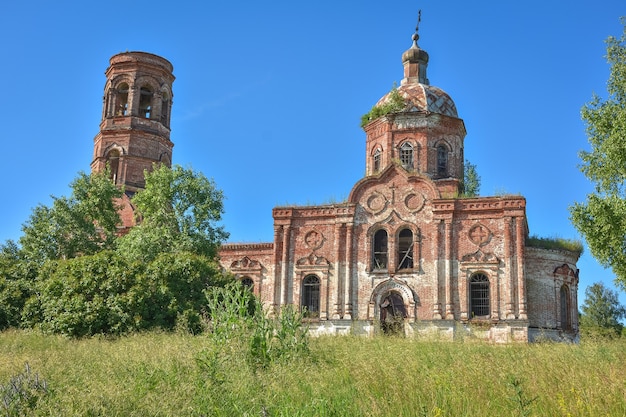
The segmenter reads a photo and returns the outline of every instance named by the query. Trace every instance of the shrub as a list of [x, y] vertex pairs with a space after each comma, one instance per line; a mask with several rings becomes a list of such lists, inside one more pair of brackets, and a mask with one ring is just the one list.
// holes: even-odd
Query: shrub
[[4, 411], [2, 415], [8, 417], [16, 417], [25, 415], [27, 409], [30, 410], [34, 409], [40, 396], [48, 393], [47, 382], [39, 377], [38, 373], [32, 374], [30, 366], [26, 363], [24, 372], [18, 374], [10, 378], [9, 382], [5, 384], [0, 384], [0, 410]]
[[382, 104], [373, 106], [372, 109], [361, 117], [361, 127], [365, 126], [370, 122], [380, 117], [390, 113], [400, 112], [405, 109], [406, 104], [395, 83], [389, 94], [388, 99]]
[[77, 337], [105, 334], [117, 335], [131, 331], [158, 328], [169, 330], [185, 328], [192, 333], [198, 333], [202, 328], [200, 315], [207, 305], [204, 291], [211, 284], [221, 285], [221, 274], [215, 262], [202, 256], [186, 253], [168, 253], [159, 255], [156, 259], [147, 265], [129, 260], [114, 251], [104, 251], [92, 256], [87, 256], [61, 261], [48, 261], [41, 270], [36, 289], [37, 294], [29, 299], [24, 308], [23, 319], [28, 326], [39, 326], [43, 331]]
[[59, 333], [75, 337], [87, 336], [101, 333], [106, 334], [118, 334], [134, 329], [133, 312], [127, 295], [135, 283], [135, 278], [142, 265], [128, 263], [114, 251], [104, 251], [92, 256], [87, 256], [60, 261], [49, 261], [42, 267], [36, 289], [37, 295], [29, 299], [24, 309], [24, 322], [31, 326], [40, 326], [44, 332]]

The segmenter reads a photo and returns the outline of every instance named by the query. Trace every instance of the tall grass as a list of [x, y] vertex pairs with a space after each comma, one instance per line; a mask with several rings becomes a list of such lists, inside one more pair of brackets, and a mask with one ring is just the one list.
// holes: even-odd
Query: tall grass
[[[48, 385], [32, 407], [25, 407], [19, 415], [34, 416], [423, 416], [626, 416], [626, 341], [583, 342], [579, 345], [547, 344], [497, 346], [474, 342], [438, 342], [389, 337], [324, 337], [310, 340], [308, 352], [271, 362], [267, 367], [252, 366], [247, 358], [249, 340], [240, 337], [214, 344], [210, 336], [192, 336], [170, 333], [145, 333], [116, 339], [96, 338], [76, 340], [19, 331], [8, 331], [0, 334], [0, 384], [5, 384], [24, 369], [26, 362]], [[2, 407], [0, 397], [0, 416], [8, 415]]]

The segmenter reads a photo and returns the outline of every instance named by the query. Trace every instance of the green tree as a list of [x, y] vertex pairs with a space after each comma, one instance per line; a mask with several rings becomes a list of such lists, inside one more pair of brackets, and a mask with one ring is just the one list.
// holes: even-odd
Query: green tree
[[616, 281], [622, 288], [626, 288], [626, 107], [626, 19], [623, 19], [624, 29], [621, 38], [610, 37], [606, 40], [607, 48], [607, 60], [610, 65], [610, 74], [607, 86], [609, 96], [605, 101], [595, 94], [590, 103], [582, 107], [582, 117], [586, 124], [586, 131], [592, 150], [580, 152], [582, 161], [581, 170], [595, 185], [594, 193], [588, 194], [586, 202], [574, 204], [570, 209], [571, 221], [585, 238], [592, 254], [604, 267], [611, 267], [616, 276]]
[[473, 197], [478, 196], [480, 191], [481, 179], [476, 170], [476, 165], [472, 164], [467, 160], [465, 160], [464, 167], [463, 191], [463, 195], [467, 197]]
[[8, 240], [6, 244], [0, 245], [0, 330], [10, 327], [18, 327], [21, 319], [21, 312], [25, 302], [30, 295], [30, 286], [28, 277], [34, 275], [24, 268], [24, 264], [20, 253], [19, 248], [15, 242]]
[[623, 326], [619, 320], [626, 318], [626, 309], [619, 302], [617, 292], [605, 287], [602, 283], [598, 282], [588, 287], [585, 291], [585, 300], [582, 309], [582, 315], [580, 319], [580, 326], [583, 334], [597, 334], [611, 336], [620, 336]]
[[208, 179], [202, 173], [175, 165], [171, 168], [162, 165], [155, 166], [153, 172], [145, 172], [146, 186], [133, 197], [132, 201], [135, 206], [139, 221], [139, 225], [133, 228], [119, 243], [123, 252], [145, 261], [151, 261], [161, 252], [188, 252], [206, 256], [211, 259], [216, 256], [218, 247], [228, 236], [221, 226], [217, 226], [216, 222], [220, 221], [223, 210], [223, 192], [217, 189], [213, 181]]
[[67, 259], [82, 255], [92, 254], [114, 246], [120, 221], [116, 199], [122, 197], [122, 191], [111, 182], [107, 172], [89, 174], [81, 173], [70, 185], [72, 192], [71, 197], [53, 197], [53, 206], [38, 205], [22, 228], [24, 234], [19, 240], [20, 250], [26, 261], [41, 266], [46, 260]]

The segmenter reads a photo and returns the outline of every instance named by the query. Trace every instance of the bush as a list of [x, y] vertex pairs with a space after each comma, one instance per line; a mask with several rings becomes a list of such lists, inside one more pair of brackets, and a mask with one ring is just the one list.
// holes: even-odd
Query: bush
[[15, 375], [5, 384], [0, 384], [0, 397], [2, 400], [0, 403], [0, 410], [4, 411], [3, 416], [10, 417], [16, 417], [25, 415], [27, 409], [31, 410], [35, 408], [40, 396], [48, 393], [47, 382], [39, 377], [38, 373], [32, 374], [30, 366], [26, 363], [24, 372]]
[[134, 316], [128, 294], [135, 284], [135, 278], [142, 266], [137, 264], [130, 264], [113, 251], [104, 251], [92, 256], [87, 256], [61, 261], [49, 261], [41, 270], [36, 289], [37, 295], [29, 299], [24, 310], [24, 319], [26, 324], [32, 326], [40, 326], [43, 331], [78, 337], [99, 334], [120, 334], [135, 328]]
[[161, 254], [152, 262], [146, 265], [128, 260], [115, 251], [104, 251], [92, 256], [87, 256], [61, 261], [50, 261], [41, 269], [36, 288], [37, 294], [29, 299], [24, 309], [23, 320], [29, 326], [39, 326], [43, 331], [77, 337], [105, 334], [119, 335], [131, 331], [158, 328], [169, 330], [176, 328], [185, 328], [194, 334], [202, 330], [200, 314], [207, 307], [204, 292], [209, 285], [216, 284], [221, 285], [219, 278], [221, 274], [215, 262], [201, 256], [185, 253]]
[[201, 327], [200, 314], [207, 308], [207, 301], [205, 295], [205, 290], [213, 285], [222, 286], [221, 273], [218, 264], [203, 256], [189, 253], [163, 253], [150, 263], [139, 277], [130, 297], [134, 306], [135, 313], [141, 318], [140, 328], [145, 329], [157, 327], [169, 330], [176, 328], [177, 320], [182, 320], [178, 327], [188, 327], [193, 334], [199, 332]]

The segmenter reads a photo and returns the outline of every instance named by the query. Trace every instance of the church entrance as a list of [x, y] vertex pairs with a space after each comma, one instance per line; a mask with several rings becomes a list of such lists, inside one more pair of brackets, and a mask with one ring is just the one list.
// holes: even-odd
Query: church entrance
[[395, 291], [389, 291], [381, 297], [380, 312], [380, 318], [381, 328], [384, 334], [389, 335], [404, 335], [404, 320], [407, 316], [406, 309], [401, 295]]

